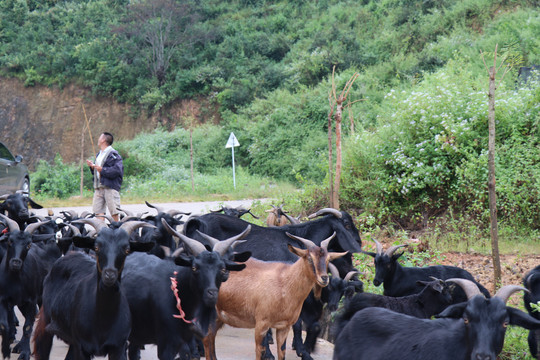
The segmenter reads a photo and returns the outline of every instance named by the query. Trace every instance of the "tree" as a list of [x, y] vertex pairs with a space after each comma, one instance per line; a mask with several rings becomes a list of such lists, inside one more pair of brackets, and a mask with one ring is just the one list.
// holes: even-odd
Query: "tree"
[[171, 59], [179, 46], [186, 47], [191, 47], [196, 36], [194, 26], [197, 16], [194, 8], [189, 1], [178, 2], [173, 0], [146, 0], [139, 3], [134, 3], [129, 6], [127, 15], [124, 20], [125, 26], [115, 30], [135, 41], [147, 58], [151, 75], [157, 79], [158, 87], [162, 86], [165, 82]]
[[[330, 170], [332, 166], [331, 135], [332, 130], [331, 123], [331, 117], [334, 112], [336, 140], [336, 168], [334, 182], [334, 186], [330, 185], [330, 207], [339, 209], [339, 196], [342, 162], [341, 139], [341, 128], [344, 103], [347, 99], [350, 90], [355, 80], [360, 76], [357, 72], [353, 74], [344, 87], [339, 96], [337, 96], [334, 76], [335, 70], [335, 65], [332, 74], [332, 92], [330, 96], [330, 106], [331, 110], [329, 114], [329, 164]], [[330, 171], [330, 183], [332, 182], [331, 173]], [[335, 114], [334, 111], [334, 104], [335, 106]]]
[[520, 61], [517, 57], [503, 57], [501, 64], [497, 68], [497, 53], [498, 45], [497, 43], [493, 56], [493, 65], [488, 69], [482, 52], [482, 58], [489, 76], [488, 107], [488, 125], [489, 129], [488, 134], [488, 189], [489, 199], [490, 221], [490, 232], [492, 243], [492, 258], [494, 270], [494, 279], [495, 287], [499, 287], [501, 280], [501, 270], [500, 257], [498, 243], [498, 228], [497, 220], [496, 187], [495, 164], [495, 137], [496, 133], [495, 122], [495, 95], [497, 87], [496, 82], [496, 76], [499, 70], [504, 66], [504, 71], [500, 80], [501, 82], [506, 74], [516, 63]]

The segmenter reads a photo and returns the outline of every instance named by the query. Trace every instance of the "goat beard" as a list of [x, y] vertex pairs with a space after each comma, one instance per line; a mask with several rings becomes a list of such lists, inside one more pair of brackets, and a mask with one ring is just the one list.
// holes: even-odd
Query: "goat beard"
[[197, 338], [202, 339], [208, 335], [208, 331], [210, 326], [215, 327], [217, 315], [214, 304], [214, 306], [210, 308], [206, 308], [204, 311], [200, 311], [194, 318], [190, 325], [190, 329], [194, 334]]

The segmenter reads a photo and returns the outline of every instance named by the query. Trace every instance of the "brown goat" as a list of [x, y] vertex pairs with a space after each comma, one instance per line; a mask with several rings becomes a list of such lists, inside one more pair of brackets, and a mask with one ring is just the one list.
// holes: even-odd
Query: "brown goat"
[[268, 214], [266, 221], [268, 227], [281, 226], [286, 225], [290, 223], [293, 224], [297, 224], [301, 222], [299, 220], [287, 214], [287, 213], [283, 208], [283, 204], [277, 207], [273, 205], [271, 210], [265, 210]]
[[306, 249], [300, 249], [288, 244], [289, 250], [300, 257], [295, 263], [273, 262], [266, 262], [251, 258], [245, 262], [246, 268], [239, 272], [230, 273], [228, 280], [221, 285], [216, 306], [218, 317], [215, 328], [209, 330], [208, 336], [204, 338], [205, 353], [208, 359], [216, 360], [215, 339], [218, 330], [225, 324], [235, 327], [255, 329], [255, 343], [256, 359], [262, 359], [264, 355], [263, 339], [270, 328], [276, 328], [276, 341], [279, 360], [285, 359], [285, 341], [292, 326], [298, 319], [303, 303], [315, 285], [323, 287], [327, 286], [329, 282], [327, 266], [330, 261], [345, 255], [346, 253], [327, 252], [327, 246], [336, 233], [322, 242], [320, 248], [311, 241], [287, 233], [288, 236], [299, 241], [305, 245]]

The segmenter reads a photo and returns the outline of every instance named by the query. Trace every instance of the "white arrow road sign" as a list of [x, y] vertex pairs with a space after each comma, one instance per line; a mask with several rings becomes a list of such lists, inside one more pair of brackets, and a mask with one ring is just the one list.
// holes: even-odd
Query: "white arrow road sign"
[[239, 146], [240, 145], [238, 141], [233, 132], [232, 131], [227, 142], [226, 147], [226, 148], [230, 148]]

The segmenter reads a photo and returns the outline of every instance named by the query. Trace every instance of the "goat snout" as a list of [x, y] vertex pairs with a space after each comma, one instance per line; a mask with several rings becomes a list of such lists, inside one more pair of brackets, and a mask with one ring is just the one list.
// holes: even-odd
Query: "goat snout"
[[115, 269], [105, 269], [102, 273], [102, 277], [103, 283], [107, 286], [111, 286], [115, 284], [117, 280], [118, 274], [117, 270]]
[[479, 353], [477, 353], [474, 358], [474, 360], [493, 360], [494, 358], [491, 354]]
[[323, 286], [327, 286], [329, 282], [329, 279], [328, 275], [323, 275], [321, 276], [320, 285]]
[[21, 259], [17, 258], [14, 258], [10, 260], [9, 265], [11, 271], [17, 271], [21, 269], [23, 263]]
[[374, 279], [373, 282], [374, 286], [375, 286], [377, 287], [381, 285], [381, 283], [378, 279]]
[[217, 288], [213, 288], [211, 289], [207, 289], [206, 294], [206, 298], [210, 301], [217, 301], [218, 295], [218, 290]]

